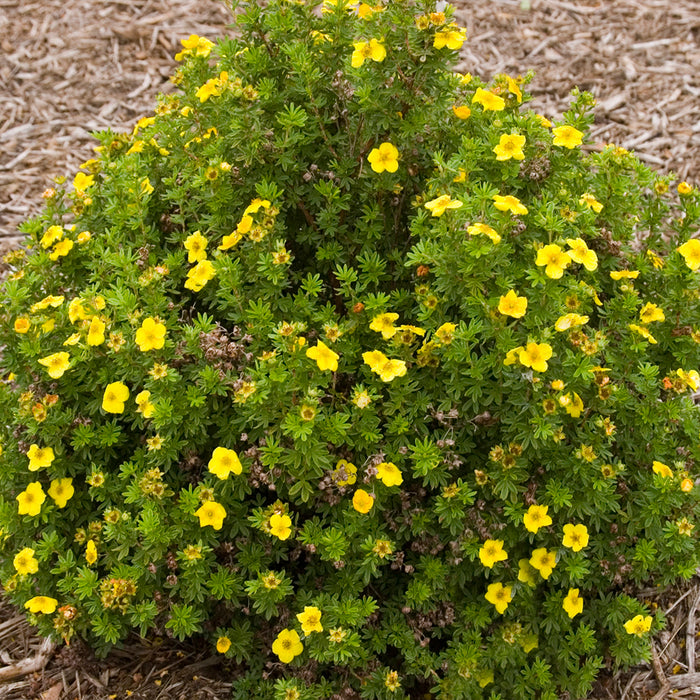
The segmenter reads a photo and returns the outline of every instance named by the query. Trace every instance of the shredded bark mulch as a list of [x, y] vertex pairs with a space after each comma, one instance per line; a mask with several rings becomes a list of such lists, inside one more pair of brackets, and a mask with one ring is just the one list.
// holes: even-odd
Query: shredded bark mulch
[[[192, 33], [212, 37], [229, 31], [230, 13], [221, 0], [0, 0], [0, 250], [18, 243], [17, 224], [42, 209], [41, 193], [60, 175], [73, 176], [79, 164], [92, 156], [91, 131], [111, 128], [116, 131], [130, 131], [135, 120], [153, 111], [156, 93], [174, 89], [169, 81], [180, 40]], [[678, 178], [700, 185], [700, 2], [696, 0], [463, 0], [456, 2], [459, 22], [469, 30], [459, 69], [487, 79], [500, 71], [516, 76], [532, 69], [537, 73], [529, 89], [535, 97], [533, 108], [551, 118], [558, 118], [567, 108], [573, 86], [592, 91], [599, 102], [592, 136], [597, 147], [612, 142], [635, 151], [642, 160], [664, 172], [675, 172]], [[12, 607], [0, 604], [0, 695], [0, 700], [165, 700], [222, 700], [230, 696], [230, 680], [237, 670], [212, 654], [208, 643], [143, 642], [134, 638], [101, 661], [77, 641], [61, 649], [49, 649]], [[619, 700], [700, 698], [700, 673], [696, 669], [696, 619], [700, 598], [700, 584], [696, 581], [678, 589], [644, 591], [650, 601], [668, 612], [668, 629], [654, 641], [653, 662], [622, 673], [604, 673], [591, 697]], [[9, 678], [18, 663], [22, 671], [35, 666], [37, 670]]]

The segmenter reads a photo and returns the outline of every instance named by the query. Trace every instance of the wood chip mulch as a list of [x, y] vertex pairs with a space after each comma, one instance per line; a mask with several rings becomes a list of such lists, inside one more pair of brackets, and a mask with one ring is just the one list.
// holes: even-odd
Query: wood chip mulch
[[[157, 92], [173, 90], [169, 80], [180, 39], [194, 33], [212, 38], [226, 31], [231, 18], [222, 0], [0, 0], [0, 249], [17, 243], [17, 223], [41, 210], [41, 194], [59, 174], [72, 177], [80, 163], [92, 156], [91, 130], [129, 131], [136, 119], [152, 112]], [[535, 97], [533, 108], [552, 119], [566, 111], [574, 85], [592, 91], [599, 102], [592, 137], [597, 146], [612, 142], [635, 151], [642, 160], [664, 172], [675, 172], [679, 178], [700, 185], [700, 0], [478, 0], [456, 1], [459, 21], [469, 32], [459, 69], [487, 79], [501, 71], [515, 76], [533, 68], [537, 73], [529, 89]], [[0, 683], [0, 700], [121, 700], [126, 697], [135, 700], [222, 700], [230, 696], [229, 669], [202, 644], [178, 645], [166, 640], [159, 648], [132, 641], [102, 661], [78, 644], [51, 652], [11, 607], [0, 605], [0, 666], [34, 662], [36, 654], [53, 654], [44, 669]], [[650, 601], [668, 612], [668, 630], [655, 641], [653, 662], [625, 673], [605, 674], [591, 697], [621, 700], [700, 698], [700, 674], [696, 662], [696, 618], [700, 597], [698, 581], [677, 589], [646, 592]]]

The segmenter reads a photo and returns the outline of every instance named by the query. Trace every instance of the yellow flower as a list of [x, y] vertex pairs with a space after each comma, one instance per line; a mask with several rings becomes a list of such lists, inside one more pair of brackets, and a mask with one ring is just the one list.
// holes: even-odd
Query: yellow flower
[[365, 363], [369, 365], [372, 372], [377, 373], [382, 381], [387, 382], [392, 381], [394, 378], [406, 375], [406, 363], [400, 360], [390, 359], [380, 351], [364, 352], [362, 356]]
[[85, 558], [87, 562], [90, 566], [96, 562], [98, 558], [96, 544], [91, 538], [87, 543], [86, 547]]
[[90, 322], [87, 338], [88, 345], [93, 346], [97, 346], [104, 343], [105, 339], [104, 330], [105, 332], [106, 324], [96, 316], [93, 316]]
[[688, 183], [684, 181], [677, 185], [677, 190], [680, 195], [685, 195], [689, 194], [693, 191], [693, 187]]
[[528, 559], [519, 559], [519, 565], [518, 580], [526, 584], [531, 587], [535, 587], [538, 579], [537, 572], [530, 563]]
[[392, 173], [396, 172], [398, 168], [398, 162], [399, 152], [395, 146], [388, 142], [382, 142], [379, 147], [371, 150], [368, 156], [368, 160], [373, 171], [377, 173], [381, 173], [385, 171]]
[[694, 483], [692, 479], [686, 477], [681, 480], [680, 487], [681, 491], [688, 493], [693, 489]]
[[51, 378], [57, 379], [61, 377], [70, 366], [70, 357], [69, 353], [64, 351], [65, 352], [58, 352], [38, 360], [39, 363], [47, 368], [48, 373]]
[[386, 688], [391, 692], [395, 692], [400, 686], [400, 681], [398, 671], [391, 670], [386, 674], [384, 683]]
[[565, 253], [575, 262], [581, 264], [589, 271], [597, 270], [598, 264], [597, 254], [593, 251], [589, 249], [585, 241], [580, 238], [575, 239], [567, 239], [567, 244], [572, 248]]
[[503, 614], [512, 598], [512, 586], [505, 586], [500, 582], [489, 584], [485, 597], [487, 601], [494, 605], [499, 614]]
[[562, 605], [563, 608], [570, 618], [574, 617], [578, 614], [582, 613], [583, 609], [583, 600], [579, 594], [579, 588], [569, 589], [567, 595], [564, 599]]
[[370, 59], [376, 62], [382, 62], [386, 56], [386, 50], [382, 43], [375, 39], [372, 39], [368, 42], [354, 42], [354, 50], [351, 59], [351, 65], [355, 68], [362, 66], [365, 60]]
[[629, 634], [641, 637], [650, 630], [652, 622], [652, 616], [647, 616], [638, 615], [624, 623], [625, 631]]
[[596, 199], [593, 194], [587, 193], [583, 193], [579, 199], [579, 205], [585, 205], [596, 213], [600, 213], [602, 211], [603, 205], [599, 202]]
[[396, 333], [398, 329], [392, 324], [399, 318], [399, 314], [393, 313], [383, 313], [374, 317], [371, 322], [369, 328], [374, 331], [380, 332], [385, 340], [392, 338]]
[[508, 556], [506, 551], [503, 548], [504, 540], [495, 540], [487, 539], [479, 550], [479, 557], [482, 564], [487, 568], [491, 568], [498, 562], [507, 560]]
[[352, 503], [355, 510], [364, 514], [368, 513], [372, 508], [374, 504], [374, 497], [363, 489], [357, 489], [353, 496]]
[[208, 282], [215, 277], [216, 272], [212, 263], [208, 260], [200, 260], [194, 267], [190, 269], [187, 276], [188, 278], [184, 286], [186, 288], [196, 292], [200, 291]]
[[31, 444], [27, 452], [27, 456], [29, 459], [29, 463], [28, 467], [29, 471], [36, 471], [42, 468], [49, 467], [55, 458], [54, 452], [51, 447], [40, 447], [36, 444]]
[[302, 630], [305, 635], [309, 635], [313, 632], [322, 632], [323, 628], [321, 622], [321, 612], [316, 606], [305, 606], [304, 611], [295, 615], [301, 624]]
[[208, 244], [208, 240], [197, 230], [189, 236], [187, 238], [184, 242], [184, 246], [188, 253], [188, 263], [193, 263], [198, 262], [207, 258], [206, 248]]
[[66, 477], [67, 478], [56, 479], [51, 481], [47, 494], [55, 501], [57, 508], [62, 508], [66, 506], [67, 502], [71, 499], [74, 494], [74, 488], [72, 484], [72, 478]]
[[30, 313], [36, 313], [37, 311], [44, 310], [49, 307], [56, 308], [62, 305], [64, 301], [64, 295], [58, 296], [50, 295], [37, 302], [30, 307]]
[[505, 366], [509, 366], [515, 364], [521, 351], [525, 350], [522, 345], [512, 349], [507, 352], [503, 363]]
[[209, 56], [211, 49], [214, 45], [212, 41], [194, 34], [191, 34], [188, 39], [180, 40], [184, 49], [174, 56], [176, 61], [181, 61], [187, 56], [191, 55], [205, 58]]
[[384, 485], [388, 487], [403, 484], [403, 479], [402, 474], [398, 467], [393, 462], [383, 462], [377, 465], [377, 478], [381, 480]]
[[505, 101], [499, 96], [489, 91], [487, 91], [478, 87], [472, 99], [472, 104], [480, 104], [484, 111], [502, 111], [505, 107]]
[[628, 324], [628, 328], [634, 332], [640, 335], [647, 340], [650, 344], [657, 344], [657, 340], [655, 338], [647, 328], [636, 324]]
[[495, 208], [502, 212], [509, 211], [515, 215], [525, 215], [528, 213], [528, 209], [522, 204], [518, 198], [511, 195], [501, 196], [503, 195], [494, 195], [493, 198]]
[[[515, 95], [518, 104], [522, 103], [522, 92], [517, 82], [510, 76], [506, 75], [505, 78], [508, 86], [508, 90], [511, 94]], [[519, 75], [519, 80], [521, 79]]]
[[558, 279], [562, 277], [565, 269], [571, 262], [572, 258], [566, 253], [557, 244], [548, 244], [537, 251], [536, 261], [536, 265], [545, 267], [545, 274], [552, 279]]
[[222, 480], [227, 479], [231, 473], [238, 475], [242, 474], [242, 465], [236, 451], [222, 447], [218, 447], [213, 450], [212, 456], [208, 464], [208, 470]]
[[16, 554], [13, 560], [13, 565], [18, 574], [23, 575], [37, 573], [39, 567], [37, 559], [34, 556], [35, 550], [26, 546]]
[[303, 645], [296, 630], [283, 629], [278, 635], [272, 645], [272, 652], [277, 655], [279, 659], [282, 663], [289, 663], [297, 656], [303, 652]]
[[128, 387], [123, 382], [113, 382], [106, 387], [103, 395], [102, 408], [108, 413], [112, 413], [116, 414], [123, 413], [125, 409], [125, 403], [128, 399], [130, 394]]
[[155, 406], [150, 400], [151, 392], [147, 390], [140, 391], [135, 398], [136, 403], [138, 407], [137, 412], [142, 414], [145, 419], [152, 418], [155, 410]]
[[435, 49], [447, 48], [451, 50], [459, 50], [466, 39], [466, 29], [460, 28], [453, 24], [451, 24], [443, 30], [436, 32], [433, 45]]
[[65, 239], [56, 244], [52, 252], [50, 253], [49, 258], [54, 261], [61, 257], [67, 256], [70, 251], [74, 246], [73, 241], [69, 239]]
[[231, 646], [231, 640], [226, 636], [222, 636], [217, 639], [216, 648], [218, 653], [224, 654], [228, 651]]
[[652, 469], [654, 473], [664, 478], [672, 478], [673, 474], [672, 470], [665, 464], [658, 461], [654, 460], [652, 465]]
[[200, 527], [210, 526], [215, 530], [220, 530], [223, 525], [223, 521], [226, 516], [226, 511], [222, 505], [214, 501], [207, 501], [193, 514], [200, 519]]
[[82, 172], [78, 172], [74, 178], [73, 184], [75, 192], [79, 195], [83, 195], [86, 189], [92, 185], [94, 181], [94, 175], [87, 175]]
[[523, 147], [526, 142], [526, 137], [518, 134], [501, 134], [499, 144], [492, 149], [495, 154], [498, 161], [504, 161], [512, 159], [520, 160], [524, 159]]
[[617, 271], [612, 271], [609, 273], [611, 278], [616, 281], [623, 279], [635, 279], [640, 275], [639, 271], [633, 270], [621, 270]]
[[266, 199], [254, 198], [244, 211], [244, 219], [246, 215], [257, 213], [261, 208], [268, 210], [271, 206], [271, 202]]
[[521, 318], [525, 315], [528, 303], [527, 297], [519, 297], [514, 290], [509, 290], [507, 293], [499, 298], [498, 311], [502, 314], [510, 316], [514, 318]]
[[656, 321], [665, 321], [665, 316], [663, 310], [655, 304], [651, 303], [646, 303], [644, 307], [640, 311], [640, 320], [645, 324]]
[[59, 225], [52, 225], [46, 229], [40, 241], [40, 245], [45, 249], [49, 248], [56, 242], [62, 239], [64, 234], [63, 228]]
[[18, 502], [18, 515], [26, 515], [35, 516], [39, 514], [43, 503], [45, 500], [45, 495], [42, 488], [41, 483], [37, 481], [29, 483], [24, 491], [19, 494], [16, 498]]
[[548, 366], [547, 362], [552, 356], [553, 352], [551, 346], [547, 343], [537, 343], [531, 342], [519, 352], [518, 358], [521, 364], [538, 372], [543, 372], [547, 370]]
[[32, 613], [37, 614], [37, 613], [50, 614], [54, 613], [58, 605], [58, 601], [52, 597], [44, 596], [36, 596], [28, 600], [23, 606]]
[[333, 351], [321, 341], [319, 339], [316, 346], [306, 350], [306, 357], [316, 361], [318, 368], [323, 371], [329, 370], [333, 372], [337, 371], [339, 355]]
[[569, 149], [572, 149], [582, 144], [583, 132], [569, 125], [563, 125], [554, 128], [552, 131], [554, 135], [553, 145], [565, 147]]
[[449, 194], [444, 194], [424, 204], [425, 208], [431, 211], [432, 217], [440, 217], [448, 209], [456, 209], [462, 207], [463, 203], [458, 200], [452, 200]]
[[353, 485], [356, 481], [357, 467], [353, 464], [344, 459], [340, 459], [337, 463], [335, 469], [331, 474], [331, 476], [336, 484], [340, 486]]
[[583, 411], [584, 405], [579, 395], [573, 391], [573, 395], [569, 393], [559, 397], [559, 403], [564, 407], [566, 411], [571, 417], [578, 418]]
[[274, 513], [269, 519], [270, 533], [281, 540], [285, 540], [289, 538], [292, 530], [291, 526], [292, 524], [291, 518], [285, 514]]
[[456, 105], [452, 105], [452, 110], [455, 116], [460, 119], [464, 120], [468, 118], [471, 114], [471, 110], [468, 106], [464, 105], [460, 106]]
[[446, 345], [451, 344], [454, 338], [454, 332], [456, 329], [456, 324], [447, 322], [443, 324], [435, 331], [434, 338], [441, 344]]
[[582, 524], [576, 525], [569, 523], [564, 526], [563, 531], [564, 535], [562, 543], [565, 547], [572, 549], [576, 553], [588, 545], [589, 539], [589, 535], [586, 526]]
[[20, 317], [15, 320], [14, 325], [14, 330], [19, 334], [26, 334], [31, 326], [31, 322], [28, 318], [24, 317]]
[[543, 579], [547, 579], [551, 574], [556, 564], [556, 555], [555, 551], [549, 551], [545, 548], [538, 548], [533, 551], [529, 562], [532, 567], [538, 570]]
[[151, 317], [147, 317], [142, 323], [141, 327], [136, 331], [135, 342], [139, 347], [140, 351], [144, 352], [152, 350], [162, 349], [164, 345], [166, 332], [166, 328], [164, 324]]
[[588, 316], [575, 313], [569, 313], [559, 317], [555, 323], [555, 329], [560, 332], [568, 330], [575, 327], [583, 325], [588, 322], [589, 318]]
[[496, 230], [484, 223], [480, 222], [476, 222], [467, 228], [467, 232], [471, 235], [475, 235], [482, 234], [487, 236], [494, 244], [498, 244], [501, 240], [501, 237]]
[[228, 83], [228, 74], [226, 71], [222, 71], [218, 77], [212, 78], [198, 88], [196, 95], [202, 103], [206, 102], [210, 97], [215, 97], [221, 95]]
[[522, 519], [526, 529], [530, 532], [535, 533], [542, 527], [546, 527], [552, 524], [552, 520], [548, 513], [548, 506], [536, 505], [531, 505]]

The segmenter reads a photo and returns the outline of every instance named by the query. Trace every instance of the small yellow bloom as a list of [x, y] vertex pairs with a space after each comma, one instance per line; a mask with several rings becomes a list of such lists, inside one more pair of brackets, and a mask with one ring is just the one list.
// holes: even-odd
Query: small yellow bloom
[[373, 171], [377, 173], [381, 173], [385, 171], [392, 173], [396, 172], [398, 168], [398, 162], [399, 152], [395, 146], [388, 142], [382, 142], [379, 147], [371, 150], [368, 156], [368, 160]]
[[381, 462], [377, 467], [377, 478], [381, 480], [384, 485], [389, 487], [391, 486], [403, 484], [403, 479], [402, 474], [398, 467], [393, 462]]
[[26, 575], [36, 573], [38, 572], [39, 566], [37, 559], [34, 556], [35, 550], [26, 546], [16, 554], [13, 560], [13, 566], [19, 575]]
[[527, 207], [521, 203], [521, 202], [517, 197], [510, 195], [494, 195], [493, 198], [495, 208], [504, 212], [508, 211], [515, 215], [526, 215], [528, 211]]
[[501, 111], [505, 109], [505, 101], [499, 96], [491, 92], [478, 87], [472, 99], [472, 104], [480, 104], [484, 111]]
[[372, 39], [368, 42], [354, 42], [354, 50], [351, 59], [351, 65], [355, 68], [362, 66], [365, 60], [370, 59], [376, 62], [382, 62], [386, 56], [386, 50], [383, 44], [376, 39]]
[[425, 208], [431, 211], [432, 217], [439, 217], [443, 215], [446, 210], [459, 208], [463, 206], [462, 202], [458, 200], [452, 200], [449, 194], [444, 194], [424, 204]]
[[66, 506], [67, 502], [71, 499], [74, 494], [74, 488], [72, 484], [73, 479], [68, 477], [52, 480], [47, 493], [54, 501], [59, 509]]
[[501, 134], [499, 144], [492, 149], [495, 154], [498, 161], [506, 161], [512, 159], [523, 160], [525, 156], [522, 149], [526, 142], [526, 137], [518, 134]]
[[42, 468], [49, 467], [55, 459], [54, 450], [50, 447], [40, 447], [36, 444], [31, 444], [27, 452], [27, 456], [29, 459], [29, 463], [28, 467], [29, 471], [36, 471]]
[[567, 239], [567, 243], [571, 248], [565, 253], [575, 262], [583, 265], [589, 271], [593, 271], [597, 269], [598, 265], [597, 255], [594, 251], [589, 249], [585, 241], [580, 238], [575, 239]]
[[583, 325], [589, 321], [589, 317], [585, 315], [581, 315], [576, 313], [569, 313], [559, 317], [555, 323], [555, 329], [559, 332], [563, 332], [570, 329]]
[[365, 363], [369, 365], [372, 372], [377, 373], [382, 381], [387, 382], [392, 381], [394, 378], [404, 376], [407, 370], [405, 361], [393, 359], [389, 358], [380, 351], [364, 352], [362, 356]]
[[40, 245], [45, 249], [49, 248], [56, 242], [62, 239], [64, 234], [63, 228], [59, 225], [52, 225], [46, 229], [40, 241]]
[[75, 175], [73, 183], [74, 189], [77, 194], [81, 196], [85, 193], [85, 190], [93, 184], [94, 180], [94, 175], [87, 175], [83, 172], [79, 172]]
[[569, 125], [563, 125], [554, 128], [552, 131], [554, 135], [553, 145], [572, 149], [582, 144], [583, 132]]
[[272, 645], [272, 652], [277, 655], [279, 659], [282, 663], [289, 663], [297, 656], [303, 652], [303, 645], [296, 630], [283, 629], [278, 635]]
[[274, 513], [269, 519], [270, 533], [279, 539], [284, 540], [288, 539], [291, 534], [292, 528], [292, 522], [290, 517], [285, 514]]
[[452, 105], [452, 110], [455, 116], [460, 119], [464, 120], [470, 117], [471, 113], [471, 109], [465, 105], [460, 106], [456, 105]]
[[646, 303], [644, 307], [640, 311], [640, 320], [645, 324], [652, 322], [665, 320], [665, 315], [662, 309], [653, 303]]
[[634, 332], [640, 335], [647, 340], [650, 344], [657, 344], [657, 340], [655, 338], [647, 328], [636, 324], [628, 324], [628, 328]]
[[651, 616], [646, 616], [638, 615], [624, 623], [625, 631], [629, 634], [641, 637], [651, 629], [652, 621], [653, 621]]
[[688, 195], [693, 191], [693, 187], [687, 182], [683, 181], [677, 185], [677, 190], [680, 195]]
[[38, 360], [39, 363], [47, 368], [48, 373], [51, 378], [57, 379], [61, 377], [70, 366], [70, 356], [68, 352], [58, 352]]
[[142, 414], [144, 418], [148, 419], [152, 417], [155, 411], [155, 406], [150, 400], [151, 392], [147, 390], [140, 391], [135, 398], [137, 406], [137, 412]]
[[478, 234], [486, 235], [494, 244], [498, 244], [501, 240], [500, 234], [493, 228], [482, 222], [477, 222], [467, 227], [467, 231], [469, 235], [480, 235]]
[[139, 348], [143, 352], [161, 349], [164, 347], [166, 331], [166, 326], [151, 317], [147, 317], [142, 323], [140, 327], [136, 332], [135, 341]]
[[439, 342], [442, 345], [447, 345], [451, 344], [454, 338], [454, 333], [458, 325], [448, 322], [443, 324], [435, 331], [434, 336], [435, 340]]
[[466, 39], [466, 29], [460, 28], [453, 24], [452, 24], [442, 30], [435, 33], [433, 46], [437, 49], [447, 48], [451, 50], [459, 50]]
[[194, 34], [192, 34], [186, 39], [180, 40], [184, 50], [175, 55], [175, 61], [182, 61], [185, 57], [190, 55], [205, 58], [209, 56], [210, 52], [214, 45], [212, 41]]
[[53, 250], [48, 257], [53, 261], [57, 261], [59, 257], [67, 256], [74, 246], [73, 240], [68, 239], [64, 239], [55, 245]]
[[20, 317], [15, 320], [14, 325], [14, 331], [20, 334], [26, 334], [31, 326], [31, 322], [28, 318], [24, 317]]
[[194, 267], [189, 270], [184, 287], [196, 292], [200, 291], [208, 282], [215, 277], [216, 273], [214, 266], [209, 260], [200, 260]]
[[518, 358], [521, 364], [538, 372], [544, 372], [548, 367], [547, 361], [552, 357], [553, 351], [551, 346], [547, 343], [536, 343], [532, 342], [519, 351]]
[[490, 539], [485, 541], [479, 551], [479, 557], [482, 564], [487, 568], [491, 568], [498, 562], [507, 560], [508, 556], [506, 551], [503, 548], [504, 540], [492, 540]]
[[382, 334], [383, 339], [388, 340], [396, 334], [398, 330], [394, 325], [394, 322], [399, 319], [399, 314], [393, 313], [383, 313], [374, 317], [371, 322], [369, 328], [374, 331], [379, 332]]
[[578, 614], [582, 613], [583, 609], [583, 600], [579, 594], [579, 588], [569, 589], [567, 594], [562, 603], [562, 607], [569, 617], [573, 619]]
[[596, 200], [595, 196], [589, 193], [583, 193], [579, 199], [579, 204], [584, 205], [591, 209], [596, 213], [601, 213], [603, 206], [598, 200]]
[[91, 538], [87, 543], [86, 547], [85, 558], [87, 562], [90, 566], [96, 562], [98, 558], [96, 544]]
[[536, 505], [531, 505], [523, 518], [523, 522], [526, 528], [529, 532], [536, 533], [540, 528], [548, 526], [552, 524], [552, 520], [548, 513], [548, 506]]
[[489, 584], [485, 597], [487, 601], [494, 605], [499, 614], [503, 614], [507, 608], [512, 598], [512, 586], [505, 586], [500, 582], [495, 583]]
[[528, 303], [527, 297], [519, 297], [514, 290], [509, 290], [507, 293], [499, 298], [498, 310], [501, 314], [510, 316], [514, 318], [521, 318], [525, 315]]
[[239, 476], [242, 472], [242, 465], [236, 451], [222, 447], [216, 447], [208, 464], [208, 470], [222, 480], [227, 479], [231, 473]]
[[563, 546], [572, 549], [572, 551], [577, 552], [586, 547], [589, 541], [589, 534], [586, 526], [582, 524], [576, 524], [568, 523], [564, 525], [563, 530], [564, 536], [562, 542]]
[[337, 371], [338, 367], [338, 360], [340, 356], [319, 340], [316, 346], [306, 349], [306, 357], [316, 361], [318, 368], [322, 371], [329, 370], [333, 372]]
[[30, 482], [24, 491], [17, 495], [16, 499], [18, 502], [18, 515], [24, 515], [35, 516], [39, 514], [43, 503], [45, 500], [45, 494], [40, 482]]
[[230, 649], [231, 645], [231, 640], [226, 636], [222, 636], [217, 639], [216, 649], [218, 653], [224, 654]]
[[107, 325], [97, 316], [93, 316], [90, 322], [87, 337], [87, 344], [91, 346], [98, 346], [105, 342], [105, 337], [104, 333]]
[[560, 279], [563, 275], [564, 271], [573, 259], [556, 244], [548, 244], [537, 251], [536, 262], [536, 266], [545, 266], [545, 274], [552, 279]]
[[226, 516], [226, 511], [222, 505], [212, 500], [213, 501], [206, 501], [194, 514], [200, 520], [200, 527], [210, 526], [215, 530], [220, 530], [223, 525], [223, 521]]
[[363, 489], [357, 489], [353, 496], [352, 503], [355, 510], [364, 514], [368, 513], [372, 508], [374, 504], [374, 497]]
[[35, 596], [26, 602], [23, 606], [31, 612], [35, 614], [39, 613], [48, 614], [53, 614], [57, 608], [58, 602], [56, 599], [46, 596]]
[[621, 270], [617, 271], [612, 271], [609, 273], [611, 278], [616, 281], [623, 279], [635, 279], [640, 275], [639, 271], [633, 270]]
[[654, 473], [664, 478], [668, 478], [669, 479], [673, 477], [673, 473], [671, 469], [665, 464], [659, 461], [654, 460], [652, 464], [652, 469]]
[[549, 551], [545, 548], [538, 548], [533, 551], [529, 562], [532, 567], [538, 570], [543, 579], [548, 579], [556, 565], [556, 554], [555, 550]]
[[188, 262], [193, 263], [198, 262], [207, 258], [206, 248], [208, 244], [208, 239], [202, 235], [200, 231], [194, 231], [184, 242], [184, 246], [188, 253]]
[[103, 396], [102, 407], [106, 412], [116, 414], [123, 413], [125, 409], [125, 403], [128, 399], [130, 394], [128, 387], [123, 382], [113, 382], [106, 387]]
[[535, 587], [538, 580], [537, 570], [533, 568], [528, 559], [520, 559], [518, 563], [519, 565], [518, 580], [526, 584], [530, 587]]
[[296, 615], [297, 618], [301, 625], [303, 633], [307, 636], [313, 632], [322, 632], [323, 628], [321, 622], [321, 618], [322, 614], [319, 608], [312, 606], [305, 606], [303, 612]]

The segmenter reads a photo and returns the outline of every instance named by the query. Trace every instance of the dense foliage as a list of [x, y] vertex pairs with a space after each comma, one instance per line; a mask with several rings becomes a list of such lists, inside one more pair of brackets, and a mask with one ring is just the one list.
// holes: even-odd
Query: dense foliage
[[13, 602], [27, 608], [44, 633], [84, 637], [103, 652], [135, 629], [142, 634], [203, 635], [236, 665], [234, 697], [291, 700], [302, 698], [547, 698], [585, 696], [605, 658], [625, 665], [649, 656], [649, 637], [665, 621], [634, 594], [641, 587], [689, 578], [699, 564], [695, 538], [700, 420], [694, 405], [700, 340], [698, 193], [691, 185], [656, 176], [623, 148], [586, 143], [594, 99], [575, 90], [572, 107], [556, 125], [524, 108], [529, 78], [498, 75], [489, 83], [450, 70], [466, 34], [428, 0], [408, 0], [377, 5], [272, 0], [264, 10], [258, 3], [237, 3], [238, 39], [185, 39], [174, 94], [161, 96], [154, 115], [139, 120], [131, 134], [100, 133], [98, 152], [67, 187], [61, 182], [45, 193], [45, 212], [23, 226], [27, 248], [8, 254], [0, 317], [0, 386], [2, 583]]

